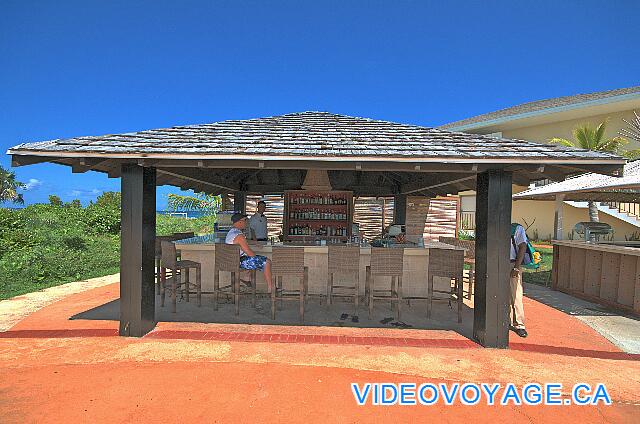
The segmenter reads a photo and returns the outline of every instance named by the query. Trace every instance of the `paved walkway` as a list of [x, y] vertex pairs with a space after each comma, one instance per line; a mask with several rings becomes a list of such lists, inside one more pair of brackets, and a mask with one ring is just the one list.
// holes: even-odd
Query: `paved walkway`
[[[510, 350], [483, 349], [457, 332], [442, 330], [328, 327], [160, 322], [154, 331], [142, 339], [117, 338], [117, 321], [68, 319], [73, 316], [114, 301], [118, 296], [118, 284], [111, 284], [68, 296], [35, 312], [0, 335], [0, 416], [3, 422], [129, 422], [134, 421], [261, 422], [289, 421], [324, 422], [410, 422], [428, 419], [483, 422], [559, 422], [636, 422], [640, 412], [640, 356], [627, 354], [578, 319], [530, 299], [525, 299], [530, 337], [523, 340], [512, 334]], [[576, 382], [605, 383], [614, 405], [553, 407], [531, 406], [431, 406], [357, 407], [350, 389], [350, 382], [446, 382], [511, 382], [520, 387], [530, 382], [562, 382], [564, 397]]]
[[640, 318], [617, 313], [603, 306], [574, 297], [567, 294], [544, 287], [531, 284], [524, 284], [525, 295], [553, 308], [575, 317], [595, 330], [624, 351], [629, 353], [640, 354]]

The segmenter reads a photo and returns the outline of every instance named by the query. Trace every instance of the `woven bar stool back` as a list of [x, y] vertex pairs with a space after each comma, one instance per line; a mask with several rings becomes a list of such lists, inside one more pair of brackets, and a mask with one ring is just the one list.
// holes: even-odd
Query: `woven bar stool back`
[[371, 274], [377, 276], [393, 276], [402, 275], [403, 271], [403, 261], [404, 249], [400, 248], [371, 248]]
[[[455, 299], [458, 307], [458, 322], [462, 322], [462, 283], [464, 264], [464, 251], [460, 249], [447, 249], [429, 248], [428, 281], [427, 316], [430, 319], [433, 300], [446, 300], [450, 302]], [[455, 280], [454, 286], [448, 290], [435, 290], [433, 278], [437, 276]], [[434, 293], [446, 294], [446, 297], [436, 297]]]
[[[327, 305], [331, 305], [333, 293], [334, 289], [340, 289], [343, 293], [337, 293], [337, 296], [349, 297], [353, 296], [355, 312], [357, 314], [359, 299], [360, 259], [360, 246], [345, 246], [329, 245], [328, 250], [327, 296]], [[345, 274], [353, 278], [353, 284], [349, 285], [338, 285], [334, 284], [334, 274]], [[350, 294], [343, 291], [352, 291]]]
[[467, 298], [471, 299], [474, 290], [475, 276], [475, 240], [462, 240], [452, 237], [446, 237], [442, 236], [438, 238], [440, 242], [463, 248], [464, 250], [464, 263], [469, 264], [468, 276], [466, 279], [463, 272], [463, 281], [468, 283]]
[[302, 277], [304, 274], [304, 248], [298, 247], [284, 247], [274, 246], [272, 250], [272, 272], [274, 275], [285, 276], [291, 276]]
[[[177, 260], [177, 251], [175, 245], [172, 241], [160, 240], [161, 252], [161, 276], [162, 274], [160, 289], [161, 303], [161, 307], [164, 307], [166, 284], [166, 270], [170, 270], [172, 283], [171, 288], [172, 308], [172, 312], [176, 313], [176, 298], [178, 289], [182, 288], [188, 303], [190, 300], [190, 290], [193, 286], [196, 290], [198, 306], [201, 306], [201, 264], [197, 262], [188, 260]], [[190, 269], [194, 269], [196, 273], [196, 283], [191, 283], [189, 279], [189, 273]]]
[[155, 241], [155, 262], [156, 294], [160, 295], [161, 286], [163, 278], [166, 278], [166, 269], [162, 267], [162, 255], [161, 242], [165, 240], [171, 240], [171, 236], [156, 236]]
[[172, 269], [172, 270], [177, 268], [177, 255], [175, 245], [172, 241], [161, 240], [161, 256], [162, 266], [165, 268]]
[[344, 246], [330, 245], [328, 248], [328, 268], [329, 272], [352, 272], [359, 271], [360, 247], [356, 246]]
[[[386, 299], [391, 301], [392, 306], [396, 303], [396, 311], [397, 319], [401, 318], [402, 285], [404, 248], [379, 248], [371, 247], [371, 255], [370, 264], [367, 268], [365, 294], [368, 302], [369, 310], [369, 319], [372, 316], [374, 300]], [[390, 289], [376, 289], [374, 283], [374, 276], [391, 277], [391, 284]]]
[[[274, 246], [272, 250], [272, 274], [276, 281], [275, 286], [271, 293], [271, 311], [272, 319], [275, 319], [276, 298], [283, 300], [294, 300], [298, 299], [300, 304], [299, 314], [301, 321], [304, 321], [304, 311], [305, 301], [307, 294], [308, 272], [308, 268], [304, 266], [304, 247], [286, 247]], [[286, 276], [296, 277], [300, 281], [298, 290], [284, 290], [282, 278]]]
[[[248, 294], [252, 296], [252, 306], [255, 306], [256, 298], [256, 270], [249, 271], [251, 287], [251, 293], [240, 293], [240, 276], [242, 272], [240, 268], [240, 248], [238, 245], [222, 243], [215, 243], [214, 289], [214, 310], [218, 310], [218, 304], [219, 294], [232, 294], [234, 299], [235, 309], [235, 314], [239, 316], [239, 299], [241, 294]], [[221, 272], [231, 272], [231, 279], [230, 284], [220, 287], [219, 276]]]
[[220, 243], [215, 243], [215, 269], [218, 271], [237, 272], [240, 267], [240, 247], [236, 245]]

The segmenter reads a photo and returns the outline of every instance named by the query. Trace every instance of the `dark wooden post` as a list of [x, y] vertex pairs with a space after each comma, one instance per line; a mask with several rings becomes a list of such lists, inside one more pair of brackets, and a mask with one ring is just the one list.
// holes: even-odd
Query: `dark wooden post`
[[394, 196], [394, 224], [405, 225], [406, 223], [407, 198], [408, 195], [400, 194]]
[[246, 192], [242, 191], [236, 191], [238, 192], [234, 192], [234, 210], [235, 212], [246, 213]]
[[130, 164], [123, 164], [121, 170], [121, 193], [122, 197], [121, 210], [121, 243], [120, 266], [120, 320], [119, 335], [141, 337], [153, 329], [156, 325], [155, 316], [155, 298], [154, 275], [156, 209], [156, 169]]
[[478, 175], [477, 180], [476, 235], [476, 271], [473, 336], [483, 347], [508, 348], [510, 295], [510, 257], [510, 230], [512, 195], [512, 173], [499, 170], [489, 170]]

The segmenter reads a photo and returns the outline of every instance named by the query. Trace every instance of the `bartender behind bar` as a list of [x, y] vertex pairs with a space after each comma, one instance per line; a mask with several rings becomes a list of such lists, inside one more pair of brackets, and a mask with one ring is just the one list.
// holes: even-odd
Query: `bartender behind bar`
[[264, 213], [266, 209], [266, 203], [263, 201], [259, 201], [257, 204], [257, 212], [250, 218], [249, 223], [252, 238], [253, 238], [259, 241], [268, 241], [267, 219]]

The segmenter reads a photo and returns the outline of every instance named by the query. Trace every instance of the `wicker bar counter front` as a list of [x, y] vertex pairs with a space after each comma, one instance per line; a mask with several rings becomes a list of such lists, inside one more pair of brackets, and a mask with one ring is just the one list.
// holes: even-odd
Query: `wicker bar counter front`
[[[410, 297], [426, 297], [429, 266], [429, 252], [431, 248], [457, 250], [461, 249], [440, 242], [431, 242], [422, 247], [409, 247], [397, 245], [404, 248], [403, 285], [403, 295]], [[202, 291], [207, 292], [213, 291], [213, 283], [215, 263], [215, 244], [209, 237], [196, 237], [176, 242], [176, 247], [181, 253], [181, 258], [202, 263]], [[304, 257], [305, 265], [309, 270], [308, 293], [312, 296], [320, 296], [325, 297], [327, 292], [328, 252], [328, 246], [304, 246]], [[371, 247], [361, 247], [359, 269], [361, 282], [359, 289], [362, 297], [365, 293], [366, 267], [370, 265]], [[273, 246], [269, 243], [259, 242], [251, 246], [256, 254], [266, 256], [270, 258]], [[268, 290], [262, 274], [257, 272], [257, 290], [264, 293]], [[220, 273], [220, 284], [225, 285], [230, 283], [230, 273]], [[339, 281], [348, 277], [337, 273], [334, 277], [334, 284], [351, 283], [353, 281]], [[276, 244], [280, 246], [296, 246], [287, 244]]]

